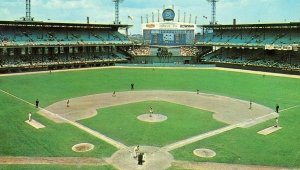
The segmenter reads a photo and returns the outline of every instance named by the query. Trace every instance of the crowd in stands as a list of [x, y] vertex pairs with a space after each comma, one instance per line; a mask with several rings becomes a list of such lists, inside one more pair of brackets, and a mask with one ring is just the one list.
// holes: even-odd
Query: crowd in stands
[[180, 52], [181, 56], [196, 56], [197, 55], [199, 51], [197, 47], [184, 47], [184, 46], [180, 48]]
[[[237, 64], [245, 66], [254, 66], [274, 68], [279, 68], [285, 70], [289, 70], [300, 71], [300, 60], [296, 53], [290, 52], [284, 52], [280, 51], [274, 52], [275, 51], [270, 52], [265, 50], [250, 50], [226, 49], [222, 48], [222, 49], [217, 50], [206, 55], [202, 57], [202, 60], [206, 62], [221, 63]], [[299, 52], [298, 55], [299, 57]]]
[[148, 46], [136, 46], [132, 48], [127, 49], [129, 50], [128, 51], [131, 55], [136, 56], [149, 56], [150, 54], [150, 47]]
[[93, 63], [110, 62], [114, 62], [127, 61], [127, 58], [122, 54], [117, 52], [113, 52], [111, 53], [105, 53], [83, 54], [76, 54], [66, 55], [62, 54], [52, 55], [45, 55], [23, 56], [1, 56], [0, 59], [0, 68], [5, 68], [24, 67], [33, 67], [57, 65], [72, 64], [84, 64]]

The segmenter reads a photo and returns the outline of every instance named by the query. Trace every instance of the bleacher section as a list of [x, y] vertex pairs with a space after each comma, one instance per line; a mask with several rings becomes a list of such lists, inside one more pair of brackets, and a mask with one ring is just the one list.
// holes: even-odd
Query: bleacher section
[[148, 46], [136, 46], [132, 48], [127, 49], [129, 50], [128, 51], [131, 55], [136, 56], [149, 56], [151, 52], [150, 49], [150, 47]]
[[[199, 49], [197, 47], [193, 46], [184, 46], [180, 47], [176, 47], [168, 48], [164, 47], [167, 49], [168, 53], [173, 54], [170, 56], [187, 56], [192, 57], [190, 56], [195, 56], [199, 53]], [[128, 52], [134, 56], [157, 56], [160, 48], [156, 47], [144, 46], [136, 46], [133, 48], [128, 49]]]

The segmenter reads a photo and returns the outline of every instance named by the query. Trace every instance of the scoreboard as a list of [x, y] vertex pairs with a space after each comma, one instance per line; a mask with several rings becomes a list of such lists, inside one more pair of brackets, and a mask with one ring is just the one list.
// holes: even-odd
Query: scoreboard
[[195, 37], [196, 24], [174, 22], [170, 21], [165, 21], [167, 22], [146, 23], [142, 25], [144, 43], [146, 44], [164, 46], [171, 46], [188, 45], [193, 44]]

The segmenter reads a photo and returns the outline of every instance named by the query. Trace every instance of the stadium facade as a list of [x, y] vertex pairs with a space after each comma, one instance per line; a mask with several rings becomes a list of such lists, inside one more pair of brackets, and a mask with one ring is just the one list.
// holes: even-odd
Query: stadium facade
[[263, 24], [248, 24], [216, 25], [204, 25], [200, 26], [202, 29], [202, 33], [197, 40], [196, 46], [203, 48], [206, 47], [212, 49], [207, 53], [199, 56], [203, 63], [204, 62], [213, 63], [221, 67], [229, 67], [233, 68], [257, 70], [264, 71], [279, 72], [284, 73], [299, 74], [300, 68], [300, 54], [299, 50], [300, 44], [300, 23], [267, 23]]
[[122, 48], [132, 45], [131, 41], [124, 35], [117, 31], [122, 28], [128, 29], [129, 25], [102, 24], [56, 23], [49, 22], [17, 21], [0, 21], [0, 72], [11, 72], [37, 70], [42, 70], [68, 68], [90, 67], [107, 65], [111, 65], [117, 62], [122, 62], [127, 61], [128, 54]]

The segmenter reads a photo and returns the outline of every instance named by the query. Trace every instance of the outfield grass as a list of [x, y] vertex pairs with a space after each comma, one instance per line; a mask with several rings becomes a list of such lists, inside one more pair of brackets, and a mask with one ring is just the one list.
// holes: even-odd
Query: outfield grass
[[113, 167], [109, 166], [85, 166], [67, 165], [0, 165], [0, 169], [18, 170], [39, 170], [43, 169], [50, 170], [115, 170]]
[[[139, 145], [140, 144], [152, 146], [162, 146], [196, 135], [225, 126], [225, 124], [220, 122], [215, 121], [212, 117], [212, 113], [205, 111], [181, 105], [160, 101], [148, 101], [144, 102], [140, 102], [106, 108], [98, 110], [98, 115], [92, 118], [80, 121], [83, 124], [125, 144], [129, 146]], [[168, 117], [167, 121], [159, 123], [151, 123], [143, 122], [137, 119], [137, 116], [147, 113], [150, 106], [154, 107], [154, 112], [163, 114]]]
[[[173, 90], [194, 91], [199, 88], [201, 92], [217, 94], [246, 100], [250, 100], [274, 108], [277, 102], [282, 110], [300, 104], [300, 80], [298, 79], [277, 77], [231, 72], [212, 70], [155, 69], [154, 71], [151, 69], [102, 69], [100, 70], [94, 70], [63, 72], [54, 72], [51, 74], [39, 74], [20, 76], [0, 77], [0, 88], [33, 103], [37, 98], [41, 101], [41, 106], [46, 106], [60, 100], [86, 95], [105, 92], [120, 91], [128, 91], [131, 83], [135, 83], [136, 90]], [[211, 161], [209, 160], [204, 160], [191, 156], [191, 152], [195, 147], [204, 146], [211, 147], [217, 151], [217, 157], [210, 160], [212, 161], [248, 164], [257, 164], [292, 167], [296, 166], [299, 167], [300, 158], [299, 148], [300, 134], [296, 132], [300, 129], [299, 118], [300, 108], [296, 108], [282, 113], [280, 120], [284, 128], [277, 133], [265, 137], [257, 135], [256, 131], [273, 123], [269, 122], [247, 129], [237, 129], [199, 142], [185, 147], [172, 152], [177, 159], [201, 161]], [[39, 131], [30, 129], [31, 127], [21, 123], [27, 116], [27, 112], [33, 108], [13, 99], [9, 99], [1, 92], [0, 126], [1, 134], [1, 140], [6, 139], [0, 145], [0, 153], [3, 155], [73, 155], [68, 149], [74, 143], [82, 139], [88, 139], [97, 141], [104, 145], [104, 144], [90, 136], [68, 125], [58, 125], [51, 122], [42, 117], [38, 117], [39, 121], [47, 125], [48, 128]], [[50, 145], [55, 145], [61, 149], [51, 149]], [[109, 149], [106, 155], [108, 155], [115, 149]], [[257, 153], [262, 156], [255, 155], [251, 153]], [[99, 149], [99, 155], [103, 151]]]
[[126, 91], [130, 89], [130, 84], [135, 83], [136, 90], [146, 90], [157, 89], [194, 91], [198, 88], [202, 92], [214, 93], [247, 100], [252, 100], [271, 107], [274, 107], [276, 103], [280, 104], [281, 108], [292, 106], [299, 103], [300, 93], [295, 93], [295, 90], [299, 90], [300, 84], [299, 79], [265, 76], [241, 73], [212, 70], [180, 70], [158, 69], [153, 70], [151, 69], [104, 69], [100, 70], [88, 70], [80, 71], [60, 72], [49, 74], [37, 74], [22, 76], [0, 77], [0, 88], [32, 102], [39, 98], [42, 106], [46, 106], [59, 100], [91, 94], [116, 91]]

